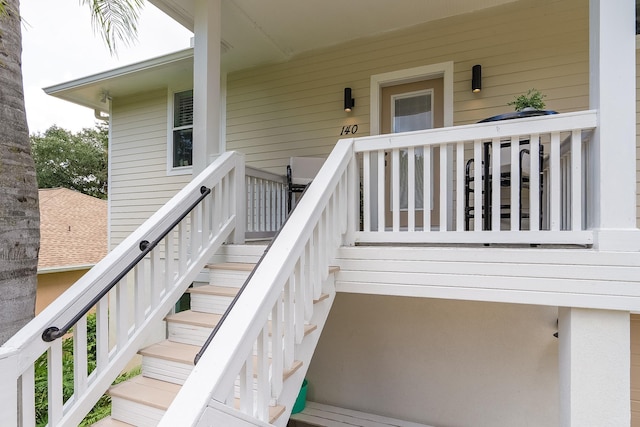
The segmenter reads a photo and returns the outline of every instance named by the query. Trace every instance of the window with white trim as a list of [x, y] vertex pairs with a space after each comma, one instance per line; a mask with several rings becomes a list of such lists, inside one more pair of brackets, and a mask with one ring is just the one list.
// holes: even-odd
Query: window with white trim
[[190, 90], [173, 93], [173, 115], [171, 137], [171, 156], [170, 163], [173, 169], [177, 168], [190, 167], [193, 162], [193, 90]]

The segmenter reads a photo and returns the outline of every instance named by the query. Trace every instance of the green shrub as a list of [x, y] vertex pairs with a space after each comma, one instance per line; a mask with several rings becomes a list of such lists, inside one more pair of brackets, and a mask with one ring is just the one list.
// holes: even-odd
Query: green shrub
[[[47, 354], [43, 353], [36, 361], [34, 365], [35, 375], [35, 403], [36, 423], [37, 427], [45, 426], [48, 421], [48, 377]], [[74, 383], [73, 336], [63, 338], [62, 349], [63, 401], [65, 402], [73, 395]], [[97, 346], [96, 341], [96, 316], [94, 312], [87, 316], [87, 367], [89, 375], [96, 367]], [[88, 426], [109, 415], [111, 410], [111, 400], [109, 396], [103, 395], [79, 426]], [[118, 377], [114, 384], [124, 381], [140, 373], [140, 367]]]

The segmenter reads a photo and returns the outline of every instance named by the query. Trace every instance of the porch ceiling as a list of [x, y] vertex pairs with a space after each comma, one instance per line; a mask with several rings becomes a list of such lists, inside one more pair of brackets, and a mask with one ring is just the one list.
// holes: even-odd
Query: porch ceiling
[[[382, 33], [412, 26], [450, 16], [467, 13], [512, 2], [517, 0], [396, 0], [392, 2], [364, 0], [271, 0], [222, 0], [222, 35], [227, 52], [223, 56], [223, 66], [228, 70], [235, 70], [269, 62], [285, 60], [296, 54]], [[194, 30], [193, 15], [195, 0], [149, 0], [156, 6], [190, 30]]]

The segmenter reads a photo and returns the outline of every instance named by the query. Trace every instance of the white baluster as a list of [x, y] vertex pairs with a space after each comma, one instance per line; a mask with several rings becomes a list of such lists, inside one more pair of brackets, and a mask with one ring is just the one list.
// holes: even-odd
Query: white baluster
[[301, 285], [301, 270], [300, 261], [299, 259], [294, 268], [294, 282], [293, 280], [294, 288], [294, 302], [295, 312], [294, 316], [295, 334], [295, 340], [296, 344], [300, 344], [304, 337], [304, 293], [303, 288]]
[[439, 229], [442, 233], [449, 230], [449, 210], [450, 208], [448, 204], [449, 200], [449, 182], [448, 178], [449, 174], [449, 150], [447, 145], [443, 144], [440, 147], [440, 205], [439, 220], [440, 224]]
[[571, 194], [572, 213], [571, 224], [571, 229], [575, 231], [582, 230], [583, 226], [582, 221], [583, 202], [582, 197], [582, 151], [581, 130], [575, 130], [572, 132], [571, 147], [571, 181], [572, 185]]
[[[483, 215], [484, 211], [483, 206], [483, 172], [482, 149], [483, 144], [481, 140], [474, 140], [473, 173], [474, 199], [473, 203], [474, 221], [474, 225], [473, 227], [474, 231], [483, 231]], [[489, 161], [486, 158], [485, 161]]]
[[550, 229], [553, 231], [560, 231], [560, 224], [561, 190], [560, 175], [560, 135], [558, 131], [551, 134], [550, 159], [550, 177], [549, 181], [550, 195]]
[[283, 343], [284, 337], [283, 328], [285, 327], [283, 323], [284, 322], [283, 315], [284, 307], [287, 303], [286, 299], [287, 297], [286, 292], [283, 296], [283, 301], [279, 300], [275, 305], [272, 311], [272, 333], [271, 388], [271, 395], [276, 399], [279, 397], [283, 387]]
[[249, 356], [245, 361], [240, 373], [239, 389], [240, 411], [249, 415], [254, 416], [254, 404], [253, 381], [254, 377], [253, 372], [253, 352], [250, 352]]
[[[165, 260], [164, 264], [165, 274], [164, 278], [165, 280], [165, 284], [164, 288], [166, 292], [170, 291], [173, 287], [174, 279], [174, 249], [173, 230], [167, 234], [164, 240], [165, 254]], [[203, 222], [205, 223], [209, 220], [205, 217]]]
[[36, 427], [36, 422], [34, 406], [35, 402], [35, 372], [34, 365], [30, 364], [20, 378], [21, 392], [22, 390], [20, 410], [21, 408], [22, 427]]
[[[268, 423], [269, 419], [268, 413], [271, 391], [269, 380], [268, 347], [268, 339], [269, 333], [267, 329], [267, 325], [265, 325], [259, 334], [257, 341], [257, 363], [255, 377], [256, 375], [257, 389], [257, 408], [256, 412], [257, 418]], [[274, 334], [271, 339], [274, 341], [279, 338]]]
[[62, 361], [62, 345], [63, 339], [61, 338], [53, 341], [47, 353], [48, 379], [48, 426], [57, 426], [63, 415], [63, 384]]
[[293, 364], [294, 360], [295, 338], [295, 309], [294, 300], [295, 296], [294, 279], [293, 273], [285, 283], [284, 290], [284, 338], [283, 342], [284, 350], [284, 366], [290, 368]]
[[408, 172], [407, 177], [408, 181], [407, 190], [407, 221], [408, 231], [411, 232], [415, 231], [415, 182], [416, 178], [415, 169], [415, 150], [413, 146], [407, 149], [408, 166], [407, 164]]
[[424, 206], [423, 211], [423, 228], [425, 232], [431, 232], [431, 226], [432, 192], [432, 183], [431, 156], [431, 146], [423, 146], [423, 174], [424, 178], [423, 193], [423, 202]]
[[511, 137], [510, 150], [510, 211], [510, 231], [516, 231], [520, 229], [520, 156], [519, 158], [520, 150], [520, 146], [519, 137], [515, 136]]
[[540, 201], [540, 197], [545, 188], [541, 188], [540, 177], [540, 172], [543, 165], [540, 164], [540, 138], [538, 134], [533, 134], [530, 138], [530, 180], [529, 184], [530, 188], [529, 193], [529, 229], [533, 231], [538, 231], [540, 228], [540, 214], [541, 210]]
[[[116, 339], [119, 352], [124, 348], [128, 340], [128, 310], [127, 303], [128, 299], [127, 290], [127, 281], [126, 277], [117, 283], [115, 287], [116, 293], [116, 303], [115, 312], [117, 325], [116, 330]], [[160, 286], [162, 286], [163, 281], [160, 281]], [[160, 252], [155, 250], [152, 252]]]
[[363, 209], [363, 231], [368, 232], [372, 231], [371, 226], [371, 169], [370, 162], [371, 152], [363, 152], [363, 183], [362, 187]]
[[[184, 218], [179, 224], [178, 229], [178, 238], [179, 246], [178, 250], [179, 262], [179, 269], [180, 275], [184, 274], [187, 269], [188, 247], [189, 242], [188, 235], [188, 231], [187, 222]], [[215, 223], [214, 221], [214, 228], [216, 228]]]
[[146, 295], [145, 288], [146, 290], [145, 271], [145, 259], [144, 259], [134, 267], [134, 275], [135, 279], [134, 288], [135, 312], [134, 314], [135, 318], [135, 326], [137, 330], [143, 324], [147, 305], [146, 302]]
[[385, 155], [384, 150], [378, 150], [377, 154], [378, 170], [377, 169], [378, 181], [377, 185], [378, 199], [377, 201], [378, 205], [378, 210], [377, 217], [378, 229], [377, 231], [381, 232], [385, 231], [385, 166]]
[[96, 349], [97, 353], [96, 358], [96, 372], [100, 373], [105, 370], [109, 361], [109, 322], [108, 315], [109, 311], [108, 296], [101, 299], [98, 303], [96, 309]]
[[491, 177], [491, 227], [492, 231], [496, 232], [500, 231], [501, 211], [501, 143], [499, 138], [495, 138], [492, 140]]
[[464, 141], [459, 141], [456, 145], [456, 231], [464, 231], [465, 227], [465, 213], [464, 209], [465, 205], [465, 190], [464, 192], [465, 181], [464, 146]]
[[88, 376], [87, 367], [87, 317], [85, 315], [77, 322], [73, 329], [73, 344], [74, 390], [74, 395], [78, 398], [83, 395], [87, 388], [87, 380]]
[[390, 194], [391, 194], [392, 226], [393, 232], [398, 232], [400, 224], [400, 194], [399, 190], [400, 186], [400, 154], [398, 149], [392, 149], [391, 185]]

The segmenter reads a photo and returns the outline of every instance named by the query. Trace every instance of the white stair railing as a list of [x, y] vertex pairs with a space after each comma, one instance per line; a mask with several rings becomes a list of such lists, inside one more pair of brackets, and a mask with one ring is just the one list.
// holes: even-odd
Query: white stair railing
[[[353, 140], [341, 140], [337, 145], [275, 240], [233, 308], [190, 375], [162, 420], [159, 426], [232, 425], [251, 425], [254, 418], [254, 425], [263, 425], [274, 417], [269, 407], [272, 402], [283, 405], [277, 424], [282, 425], [287, 420], [313, 350], [302, 357], [297, 353], [303, 346], [306, 325], [314, 319], [314, 300], [321, 296], [323, 284], [328, 278], [330, 263], [343, 239], [348, 241], [355, 228], [358, 205], [357, 168], [353, 151]], [[283, 384], [283, 372], [291, 367], [299, 356], [304, 365], [295, 377], [299, 381], [294, 384]], [[239, 399], [234, 398], [234, 384], [239, 384]], [[286, 387], [290, 392], [283, 398]]]
[[250, 167], [246, 167], [246, 180], [245, 184], [247, 195], [247, 213], [246, 236], [249, 239], [271, 237], [278, 231], [286, 219], [287, 215], [286, 202], [287, 189], [285, 176], [276, 174]]
[[[0, 426], [36, 426], [35, 400], [35, 363], [43, 353], [48, 376], [48, 426], [77, 426], [144, 343], [150, 333], [161, 325], [161, 321], [222, 243], [231, 236], [237, 236], [239, 243], [244, 237], [245, 214], [244, 185], [245, 173], [243, 156], [230, 152], [222, 155], [67, 291], [0, 348]], [[73, 394], [63, 393], [63, 359], [73, 357]], [[96, 314], [96, 349], [93, 355], [88, 354], [87, 312]], [[63, 354], [63, 342], [69, 336], [73, 337], [73, 355]], [[96, 359], [95, 368], [89, 372], [88, 361], [91, 355]], [[71, 331], [63, 339], [59, 337], [72, 327]]]

